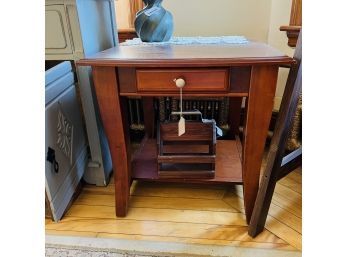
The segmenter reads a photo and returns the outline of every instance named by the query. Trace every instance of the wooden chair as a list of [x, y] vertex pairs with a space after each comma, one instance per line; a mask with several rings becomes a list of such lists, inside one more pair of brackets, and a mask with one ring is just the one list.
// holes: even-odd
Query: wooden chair
[[302, 87], [302, 67], [301, 63], [302, 55], [302, 33], [300, 32], [294, 56], [296, 64], [291, 67], [287, 81], [279, 112], [279, 116], [275, 127], [274, 134], [272, 138], [266, 165], [265, 171], [261, 179], [261, 183], [253, 210], [248, 232], [250, 236], [254, 237], [258, 235], [264, 228], [273, 195], [277, 181], [284, 177], [296, 168], [302, 163], [302, 147], [284, 156], [286, 144], [294, 115], [296, 111], [298, 101]]

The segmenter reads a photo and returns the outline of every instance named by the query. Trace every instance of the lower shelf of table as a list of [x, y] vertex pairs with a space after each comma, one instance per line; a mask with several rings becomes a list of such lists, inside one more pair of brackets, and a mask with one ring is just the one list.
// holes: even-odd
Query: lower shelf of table
[[139, 180], [162, 181], [175, 182], [198, 183], [229, 183], [242, 184], [241, 146], [238, 140], [217, 140], [216, 151], [215, 176], [213, 179], [179, 179], [159, 178], [157, 172], [157, 145], [155, 139], [146, 139], [141, 143], [140, 147], [133, 157], [132, 166], [132, 178]]

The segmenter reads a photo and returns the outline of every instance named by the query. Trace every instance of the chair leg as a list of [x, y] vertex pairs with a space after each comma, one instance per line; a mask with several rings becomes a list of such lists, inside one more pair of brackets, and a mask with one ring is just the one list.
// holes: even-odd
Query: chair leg
[[252, 237], [256, 237], [260, 233], [263, 231], [266, 220], [274, 191], [276, 185], [277, 179], [277, 172], [273, 170], [269, 170], [270, 172], [265, 173], [262, 178], [261, 183], [257, 197], [255, 203], [253, 212], [249, 226], [248, 234]]
[[292, 152], [283, 158], [281, 168], [280, 166], [280, 171], [278, 175], [277, 180], [279, 180], [281, 179], [290, 173], [302, 164], [302, 147], [300, 147], [300, 148]]
[[[283, 177], [284, 169], [273, 166], [273, 169], [266, 169], [263, 175], [261, 180], [261, 184], [259, 190], [255, 203], [254, 208], [249, 227], [248, 234], [253, 237], [255, 237], [263, 231], [268, 213], [277, 181]], [[290, 173], [293, 170], [300, 165], [302, 154], [293, 159], [297, 163], [289, 162], [291, 168], [288, 168], [286, 174]], [[267, 161], [271, 161], [272, 157], [273, 156], [269, 155], [269, 160]]]

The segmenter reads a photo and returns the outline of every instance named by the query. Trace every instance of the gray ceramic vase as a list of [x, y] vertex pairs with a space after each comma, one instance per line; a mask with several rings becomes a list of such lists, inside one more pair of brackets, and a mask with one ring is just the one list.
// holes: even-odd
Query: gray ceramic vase
[[145, 8], [141, 10], [137, 13], [135, 18], [134, 25], [136, 32], [139, 38], [144, 42], [161, 42], [168, 41], [171, 37], [173, 33], [173, 18], [171, 13], [163, 8], [161, 4], [163, 0], [143, 0]]

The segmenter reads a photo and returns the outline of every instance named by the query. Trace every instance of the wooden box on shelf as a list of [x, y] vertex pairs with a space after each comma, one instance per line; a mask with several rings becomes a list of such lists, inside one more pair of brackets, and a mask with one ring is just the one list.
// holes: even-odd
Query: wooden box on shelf
[[216, 144], [216, 124], [214, 120], [204, 120], [204, 122], [200, 121], [186, 121], [184, 134], [178, 137], [178, 122], [163, 122], [159, 124], [157, 145], [158, 151], [158, 155], [157, 159], [158, 165], [158, 174], [159, 178], [205, 178], [209, 179], [214, 178], [215, 174]]

